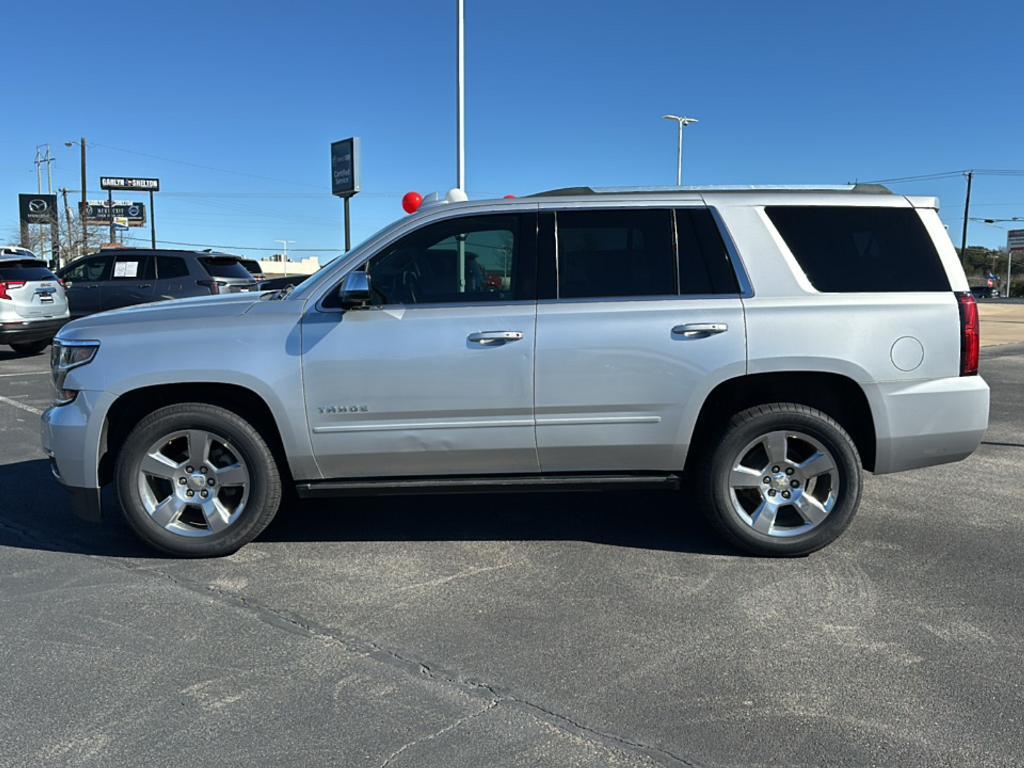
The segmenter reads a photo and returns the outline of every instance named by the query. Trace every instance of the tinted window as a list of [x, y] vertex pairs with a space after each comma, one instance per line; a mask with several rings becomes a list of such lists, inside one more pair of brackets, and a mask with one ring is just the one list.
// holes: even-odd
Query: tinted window
[[723, 241], [712, 214], [708, 209], [677, 209], [676, 214], [677, 236], [679, 252], [679, 270], [680, 292], [683, 295], [734, 294], [739, 292], [736, 276]]
[[557, 255], [558, 297], [563, 298], [589, 298], [635, 296], [676, 295], [676, 282], [672, 235], [671, 211], [660, 210], [593, 210], [589, 211], [558, 211], [557, 216]]
[[[7, 281], [27, 281], [56, 280], [56, 276], [47, 268], [38, 266], [20, 266], [18, 262], [14, 262], [15, 267], [6, 262], [0, 262], [0, 280]], [[35, 262], [25, 262], [30, 265]]]
[[237, 279], [252, 280], [252, 276], [236, 258], [214, 257], [201, 257], [200, 260], [206, 270], [211, 276], [216, 277]]
[[262, 274], [262, 269], [258, 261], [254, 260], [242, 260], [241, 263], [248, 272], [253, 275], [257, 275]]
[[111, 275], [112, 280], [136, 280], [153, 278], [153, 261], [151, 256], [147, 254], [131, 254], [129, 255], [120, 255], [115, 258]]
[[769, 206], [765, 211], [784, 239], [813, 286], [821, 292], [876, 292], [949, 291], [950, 286], [934, 244], [915, 210], [903, 208], [802, 206]]
[[188, 267], [183, 258], [170, 256], [157, 256], [156, 261], [157, 275], [158, 279], [169, 279], [185, 277], [189, 274]]
[[461, 218], [430, 225], [403, 238], [369, 261], [367, 268], [376, 301], [382, 304], [407, 304], [504, 301], [531, 297], [528, 281], [521, 278], [520, 218], [517, 214]]
[[113, 256], [107, 255], [88, 258], [72, 264], [62, 272], [63, 279], [67, 281], [100, 281], [108, 277]]

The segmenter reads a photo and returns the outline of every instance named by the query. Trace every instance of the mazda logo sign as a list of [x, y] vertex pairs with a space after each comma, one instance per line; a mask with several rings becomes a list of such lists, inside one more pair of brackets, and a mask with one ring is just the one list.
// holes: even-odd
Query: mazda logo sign
[[28, 210], [33, 213], [44, 213], [48, 208], [48, 204], [45, 200], [39, 199], [34, 199], [29, 201], [28, 206]]

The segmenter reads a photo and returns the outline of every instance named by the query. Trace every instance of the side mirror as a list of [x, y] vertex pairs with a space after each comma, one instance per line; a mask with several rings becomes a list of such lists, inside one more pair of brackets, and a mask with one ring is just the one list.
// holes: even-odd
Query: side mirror
[[338, 291], [339, 304], [344, 308], [350, 308], [363, 307], [371, 301], [371, 283], [369, 274], [364, 271], [355, 271], [348, 274], [344, 282]]

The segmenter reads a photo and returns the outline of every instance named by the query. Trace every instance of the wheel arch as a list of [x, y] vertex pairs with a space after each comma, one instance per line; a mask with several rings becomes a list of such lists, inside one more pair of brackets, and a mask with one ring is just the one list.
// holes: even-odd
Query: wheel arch
[[[777, 371], [749, 374], [728, 379], [718, 384], [705, 398], [697, 417], [689, 443], [690, 447], [704, 444], [722, 430], [732, 415], [753, 406], [776, 402], [797, 403], [818, 409], [835, 419], [850, 435], [859, 452], [864, 468], [873, 472], [876, 456], [876, 426], [868, 398], [862, 387], [854, 380], [842, 374], [827, 372], [801, 371]], [[687, 470], [694, 459], [696, 452], [687, 448]]]
[[149, 385], [128, 391], [118, 396], [107, 409], [100, 441], [98, 476], [100, 486], [111, 482], [119, 451], [131, 429], [146, 415], [164, 406], [187, 402], [194, 402], [221, 407], [247, 420], [261, 435], [269, 446], [284, 480], [291, 482], [293, 475], [280, 427], [267, 401], [253, 390], [237, 384], [218, 382], [186, 382], [181, 383]]

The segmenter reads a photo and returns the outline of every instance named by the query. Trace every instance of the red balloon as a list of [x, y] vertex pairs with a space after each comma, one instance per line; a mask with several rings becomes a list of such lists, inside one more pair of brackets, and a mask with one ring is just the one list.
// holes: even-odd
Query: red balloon
[[514, 199], [516, 196], [512, 194], [503, 195], [504, 199]]
[[403, 196], [402, 201], [402, 206], [406, 213], [412, 214], [417, 211], [423, 202], [422, 194], [412, 191]]

